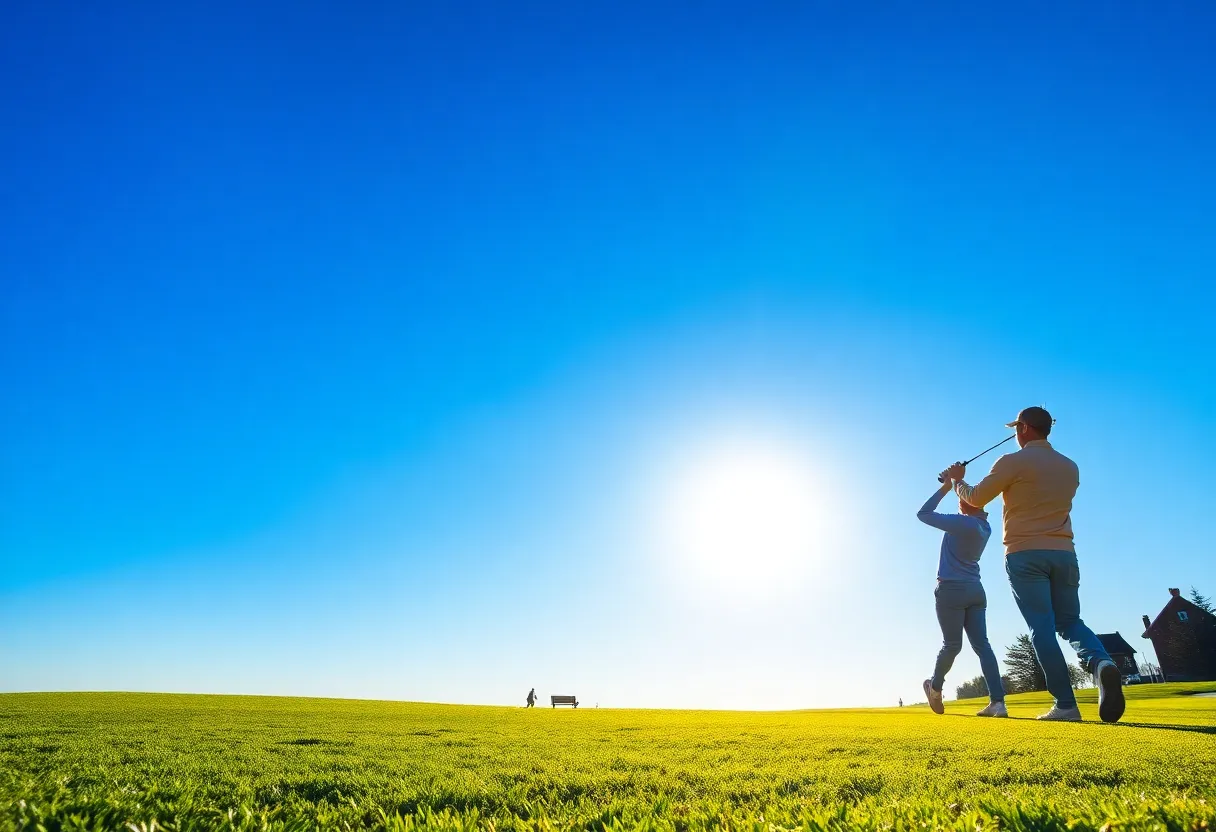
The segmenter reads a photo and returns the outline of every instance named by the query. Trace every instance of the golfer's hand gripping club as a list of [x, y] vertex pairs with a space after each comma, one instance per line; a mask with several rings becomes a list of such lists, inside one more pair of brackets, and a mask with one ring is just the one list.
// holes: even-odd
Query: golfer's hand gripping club
[[[944, 475], [939, 475], [937, 480], [941, 483], [946, 483], [947, 479]], [[956, 462], [950, 468], [960, 465], [964, 467], [964, 474], [965, 472], [965, 467], [967, 463], [963, 462]]]
[[[986, 449], [970, 459], [960, 463], [964, 468], [972, 462], [990, 451], [1014, 438], [1017, 435], [1015, 434], [1009, 436], [992, 446]], [[938, 481], [944, 483], [945, 479], [939, 474]]]

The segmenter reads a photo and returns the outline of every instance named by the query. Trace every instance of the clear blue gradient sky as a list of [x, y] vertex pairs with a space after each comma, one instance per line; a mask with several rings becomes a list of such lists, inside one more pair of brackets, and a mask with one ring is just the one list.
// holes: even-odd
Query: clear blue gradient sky
[[[1159, 611], [1170, 585], [1216, 593], [1210, 502], [1215, 421], [1216, 11], [1211, 4], [1021, 4], [998, 10], [963, 3], [589, 4], [120, 3], [102, 8], [51, 2], [5, 5], [0, 30], [0, 372], [0, 690], [123, 689], [327, 695], [489, 703], [518, 703], [530, 687], [607, 706], [780, 707], [887, 704], [916, 698], [940, 641], [931, 600], [938, 536], [914, 518], [941, 467], [995, 442], [1019, 407], [1044, 402], [1060, 420], [1053, 440], [1083, 471], [1075, 512], [1085, 619], [1141, 647], [1139, 615]], [[741, 436], [803, 460], [815, 483], [821, 536], [806, 565], [759, 598], [708, 585], [669, 559], [655, 527], [680, 463]], [[993, 543], [983, 562], [997, 653], [1023, 630]], [[964, 650], [947, 689], [979, 672]]]

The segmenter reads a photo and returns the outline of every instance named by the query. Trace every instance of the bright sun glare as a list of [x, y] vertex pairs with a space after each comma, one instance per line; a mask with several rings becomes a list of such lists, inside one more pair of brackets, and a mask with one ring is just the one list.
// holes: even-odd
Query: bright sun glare
[[714, 584], [719, 588], [749, 594], [774, 592], [801, 575], [812, 563], [823, 516], [818, 493], [807, 465], [792, 449], [756, 441], [736, 442], [721, 445], [684, 466], [673, 487], [665, 518], [666, 545], [684, 575]]

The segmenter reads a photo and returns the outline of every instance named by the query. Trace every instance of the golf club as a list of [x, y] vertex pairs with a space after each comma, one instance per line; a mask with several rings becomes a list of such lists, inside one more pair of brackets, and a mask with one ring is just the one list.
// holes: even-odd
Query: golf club
[[[1017, 434], [1011, 434], [1011, 435], [966, 461], [962, 463], [965, 466], [997, 447], [1014, 438]], [[944, 482], [943, 478], [939, 476], [938, 479], [939, 482]]]

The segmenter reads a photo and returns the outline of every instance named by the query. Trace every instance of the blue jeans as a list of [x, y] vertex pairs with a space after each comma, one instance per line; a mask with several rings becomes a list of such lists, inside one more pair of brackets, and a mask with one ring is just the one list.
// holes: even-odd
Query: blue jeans
[[1095, 635], [1080, 618], [1078, 561], [1074, 552], [1050, 550], [1025, 550], [1006, 555], [1006, 568], [1015, 600], [1030, 630], [1035, 653], [1044, 672], [1048, 689], [1054, 697], [1057, 708], [1073, 708], [1076, 704], [1065, 659], [1056, 637], [1056, 632], [1072, 645], [1085, 669], [1092, 672], [1097, 663], [1110, 658]]
[[990, 701], [1004, 701], [1004, 692], [997, 661], [986, 634], [986, 597], [982, 584], [977, 581], [940, 581], [935, 591], [936, 610], [943, 637], [943, 645], [938, 655], [931, 683], [934, 690], [941, 691], [945, 677], [962, 648], [962, 635], [965, 630], [972, 648], [978, 657], [988, 688]]

